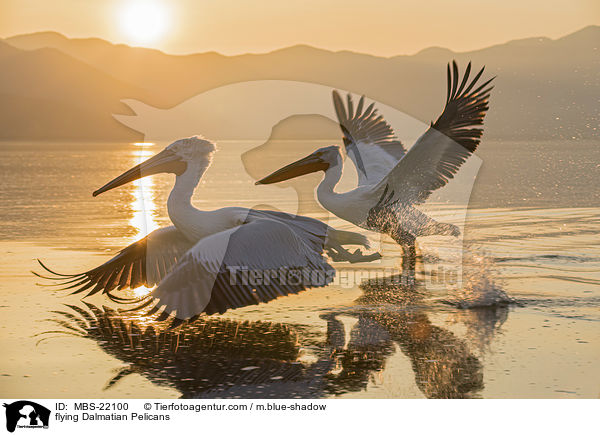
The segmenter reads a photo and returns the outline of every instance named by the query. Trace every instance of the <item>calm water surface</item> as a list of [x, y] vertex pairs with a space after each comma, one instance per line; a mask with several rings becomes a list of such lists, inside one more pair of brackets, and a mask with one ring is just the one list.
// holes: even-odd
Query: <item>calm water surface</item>
[[[38, 257], [65, 274], [91, 268], [152, 229], [169, 224], [165, 204], [173, 179], [163, 174], [92, 199], [91, 192], [164, 145], [66, 144], [5, 143], [0, 145], [0, 191], [2, 206], [0, 282], [0, 344], [3, 349], [0, 390], [4, 397], [351, 397], [396, 398], [483, 397], [597, 398], [600, 394], [600, 207], [598, 183], [600, 155], [594, 142], [532, 143], [482, 143], [482, 167], [473, 190], [465, 230], [464, 280], [460, 288], [425, 290], [422, 280], [428, 266], [455, 261], [443, 256], [434, 237], [421, 239], [417, 284], [413, 288], [386, 286], [356, 278], [348, 264], [335, 264], [339, 275], [353, 278], [324, 288], [203, 319], [174, 332], [143, 318], [122, 314], [103, 297], [89, 298], [86, 303], [46, 286], [29, 272], [40, 269], [34, 259]], [[305, 214], [324, 219], [329, 217], [312, 199], [312, 186], [290, 197], [290, 189], [253, 187], [254, 160], [243, 142], [224, 142], [194, 199], [196, 207], [208, 209], [232, 205], [251, 206], [287, 203]], [[386, 240], [381, 245], [387, 267], [397, 266], [398, 247]], [[496, 300], [505, 293], [517, 303], [482, 308], [474, 306]], [[260, 162], [268, 173], [276, 156], [268, 155]], [[342, 229], [353, 229], [347, 223], [331, 218], [329, 223]], [[366, 272], [382, 265], [364, 265]]]

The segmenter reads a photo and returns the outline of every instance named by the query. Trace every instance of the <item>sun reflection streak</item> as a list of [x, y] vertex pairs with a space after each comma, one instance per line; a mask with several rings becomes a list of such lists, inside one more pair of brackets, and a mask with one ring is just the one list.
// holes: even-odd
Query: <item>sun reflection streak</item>
[[[133, 213], [132, 217], [128, 223], [138, 230], [132, 238], [132, 242], [141, 238], [158, 228], [156, 217], [155, 188], [153, 178], [147, 177], [134, 181], [133, 199], [131, 206]], [[154, 154], [153, 152], [144, 148], [153, 146], [155, 143], [137, 142], [132, 145], [140, 149], [133, 149], [134, 164], [138, 164]], [[135, 295], [139, 297], [148, 294], [152, 289], [142, 285], [134, 290]]]

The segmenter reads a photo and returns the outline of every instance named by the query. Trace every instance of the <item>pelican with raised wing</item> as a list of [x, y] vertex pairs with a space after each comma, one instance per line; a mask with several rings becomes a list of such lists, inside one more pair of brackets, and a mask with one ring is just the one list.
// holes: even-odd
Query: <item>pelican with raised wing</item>
[[113, 294], [114, 290], [157, 285], [144, 304], [153, 313], [162, 309], [161, 317], [172, 315], [179, 319], [188, 319], [200, 314], [222, 313], [228, 309], [269, 301], [277, 297], [328, 284], [334, 278], [335, 270], [322, 255], [325, 250], [334, 261], [371, 261], [380, 257], [377, 253], [365, 257], [358, 249], [352, 254], [341, 245], [356, 245], [368, 247], [368, 240], [360, 234], [336, 230], [315, 219], [272, 211], [255, 210], [239, 207], [228, 207], [210, 211], [199, 210], [191, 204], [192, 193], [210, 164], [216, 147], [210, 141], [195, 137], [175, 141], [158, 154], [124, 173], [93, 193], [94, 196], [146, 176], [163, 172], [176, 174], [176, 181], [168, 199], [168, 214], [174, 225], [156, 230], [122, 250], [119, 254], [100, 266], [85, 272], [71, 275], [56, 274], [41, 263], [57, 280], [75, 293], [87, 292], [86, 296], [101, 292], [118, 301], [127, 300]]
[[423, 202], [436, 190], [447, 184], [478, 145], [482, 134], [482, 125], [488, 106], [492, 78], [476, 86], [483, 73], [483, 67], [469, 83], [471, 67], [469, 63], [461, 81], [456, 62], [447, 68], [448, 88], [445, 107], [441, 115], [407, 152], [396, 136], [392, 128], [379, 113], [372, 102], [366, 109], [363, 96], [354, 110], [352, 97], [348, 93], [346, 106], [337, 91], [333, 91], [333, 101], [340, 126], [346, 151], [356, 167], [358, 175], [358, 187], [340, 194], [334, 190], [342, 176], [343, 160], [340, 146], [324, 147], [260, 180], [255, 184], [269, 184], [279, 182], [313, 172], [324, 171], [324, 177], [317, 189], [317, 197], [322, 206], [339, 217], [365, 229], [387, 234], [403, 247], [403, 269], [414, 269], [415, 237], [440, 234], [457, 236], [460, 232], [456, 226], [436, 221], [415, 207]]

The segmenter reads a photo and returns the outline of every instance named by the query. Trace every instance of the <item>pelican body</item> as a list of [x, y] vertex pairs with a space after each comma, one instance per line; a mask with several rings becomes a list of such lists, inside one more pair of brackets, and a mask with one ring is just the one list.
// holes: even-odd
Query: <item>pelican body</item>
[[321, 148], [310, 155], [284, 167], [260, 180], [255, 184], [272, 184], [314, 172], [323, 171], [325, 175], [316, 190], [317, 198], [322, 206], [337, 216], [362, 228], [386, 234], [402, 246], [404, 253], [403, 269], [414, 269], [416, 237], [432, 235], [460, 235], [457, 226], [436, 221], [415, 207], [423, 202], [437, 189], [447, 184], [478, 145], [482, 132], [480, 126], [488, 109], [488, 99], [492, 87], [487, 87], [492, 79], [475, 88], [477, 82], [483, 73], [483, 69], [468, 83], [471, 66], [470, 62], [461, 81], [455, 61], [451, 68], [448, 64], [448, 91], [445, 108], [441, 115], [407, 152], [396, 136], [392, 128], [378, 112], [373, 103], [364, 109], [364, 95], [354, 111], [352, 96], [348, 93], [346, 105], [337, 91], [333, 91], [333, 102], [342, 132], [345, 150], [357, 169], [358, 185], [355, 189], [345, 192], [336, 192], [335, 188], [342, 176], [343, 159], [340, 147], [332, 146]]
[[[357, 250], [351, 254], [342, 245], [369, 246], [367, 238], [352, 232], [336, 230], [315, 219], [275, 211], [255, 210], [239, 207], [228, 207], [210, 211], [199, 210], [191, 204], [191, 197], [202, 176], [209, 166], [216, 146], [211, 142], [197, 136], [176, 141], [151, 158], [127, 171], [94, 192], [95, 196], [140, 178], [163, 172], [176, 174], [176, 181], [168, 199], [168, 213], [173, 225], [153, 231], [147, 236], [123, 249], [119, 254], [100, 266], [83, 273], [68, 275], [58, 274], [41, 265], [75, 293], [88, 292], [86, 297], [101, 291], [116, 301], [130, 301], [113, 294], [114, 290], [157, 285], [142, 306], [151, 307], [149, 314], [161, 310], [163, 320], [172, 315], [182, 321], [204, 314], [221, 313], [229, 309], [268, 301], [284, 295], [329, 284], [335, 275], [335, 269], [329, 265], [323, 255], [325, 250], [335, 261], [371, 261], [380, 257], [377, 253], [365, 257]], [[240, 271], [247, 273], [240, 276], [234, 275]], [[248, 271], [254, 280], [248, 281]]]

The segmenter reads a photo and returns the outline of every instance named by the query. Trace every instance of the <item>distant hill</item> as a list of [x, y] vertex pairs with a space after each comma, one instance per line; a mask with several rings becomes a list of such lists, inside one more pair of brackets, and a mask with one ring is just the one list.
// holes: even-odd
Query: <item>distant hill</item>
[[76, 139], [80, 140], [95, 139], [121, 139], [125, 137], [139, 137], [138, 133], [127, 128], [113, 118], [111, 114], [129, 110], [119, 100], [125, 95], [138, 95], [141, 100], [148, 95], [145, 92], [92, 67], [53, 48], [44, 48], [27, 51], [16, 49], [0, 42], [0, 139]]
[[0, 59], [19, 53], [20, 50], [4, 42], [0, 42]]
[[[590, 26], [554, 41], [548, 38], [528, 38], [469, 52], [457, 53], [438, 47], [429, 48], [414, 55], [385, 58], [346, 51], [334, 52], [306, 46], [295, 46], [268, 53], [227, 56], [216, 53], [206, 53], [178, 56], [150, 49], [116, 45], [100, 39], [70, 39], [57, 33], [47, 32], [12, 37], [0, 42], [0, 93], [12, 96], [0, 100], [0, 136], [6, 138], [25, 138], [37, 131], [46, 138], [135, 139], [139, 136], [112, 120], [110, 113], [127, 113], [118, 100], [126, 98], [137, 99], [161, 108], [171, 107], [203, 91], [225, 84], [258, 79], [285, 79], [315, 82], [364, 94], [427, 122], [438, 116], [445, 96], [445, 64], [455, 58], [464, 66], [471, 59], [475, 68], [485, 64], [489, 74], [498, 75], [486, 127], [486, 138], [551, 139], [596, 137], [600, 118], [598, 100], [600, 88], [600, 26]], [[15, 111], [14, 102], [23, 98], [20, 108], [24, 113], [11, 113], [12, 120], [28, 115], [39, 128], [32, 130], [27, 123], [7, 124], [6, 113]], [[61, 112], [43, 109], [54, 102], [66, 110], [72, 122], [55, 123]], [[45, 102], [37, 111], [37, 99]], [[79, 122], [77, 108], [81, 109]]]

